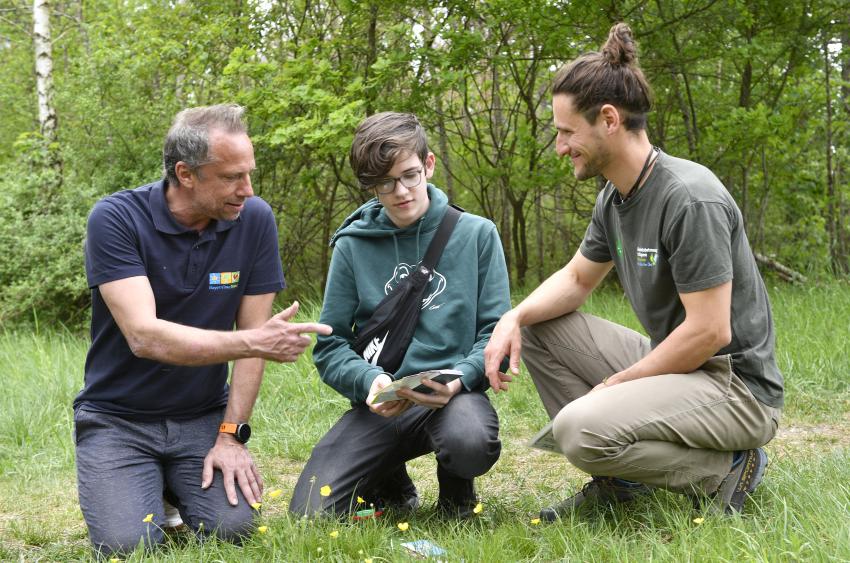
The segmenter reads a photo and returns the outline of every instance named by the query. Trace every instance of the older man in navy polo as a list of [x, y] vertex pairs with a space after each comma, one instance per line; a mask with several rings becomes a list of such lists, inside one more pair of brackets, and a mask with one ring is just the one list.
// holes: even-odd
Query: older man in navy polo
[[[289, 322], [298, 310], [298, 303], [271, 317], [274, 295], [285, 286], [279, 255], [277, 226], [269, 205], [253, 194], [250, 175], [256, 164], [240, 106], [223, 105], [188, 109], [178, 114], [164, 142], [164, 180], [114, 194], [99, 201], [90, 213], [85, 253], [88, 281], [92, 291], [92, 342], [85, 365], [85, 386], [74, 402], [79, 499], [94, 547], [103, 554], [129, 551], [141, 542], [148, 546], [163, 541], [164, 497], [173, 502], [185, 523], [195, 532], [237, 541], [253, 530], [253, 504], [261, 501], [262, 479], [245, 444], [251, 432], [248, 423], [263, 375], [264, 361], [294, 362], [312, 341], [306, 333], [331, 333], [326, 324]], [[227, 362], [235, 360], [229, 387]]]

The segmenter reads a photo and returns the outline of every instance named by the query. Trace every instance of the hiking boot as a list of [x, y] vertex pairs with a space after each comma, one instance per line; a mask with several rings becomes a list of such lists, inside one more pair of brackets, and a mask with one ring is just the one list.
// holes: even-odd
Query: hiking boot
[[730, 471], [720, 484], [718, 488], [710, 497], [709, 511], [725, 515], [730, 515], [742, 512], [744, 504], [747, 498], [756, 488], [762, 480], [768, 463], [768, 456], [762, 448], [742, 451], [742, 459], [732, 467]]
[[644, 484], [631, 482], [610, 477], [603, 477], [593, 476], [592, 480], [586, 483], [579, 492], [555, 505], [541, 509], [540, 516], [542, 521], [552, 522], [582, 508], [593, 506], [608, 506], [630, 501], [639, 496], [648, 493], [650, 488]]

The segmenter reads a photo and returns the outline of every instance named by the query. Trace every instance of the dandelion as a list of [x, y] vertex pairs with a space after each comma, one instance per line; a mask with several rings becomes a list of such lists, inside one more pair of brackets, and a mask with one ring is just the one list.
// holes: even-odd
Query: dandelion
[[365, 502], [365, 501], [362, 497], [358, 496], [357, 496], [356, 500], [358, 504], [364, 504]]
[[272, 490], [269, 494], [270, 499], [275, 499], [278, 497], [282, 494], [282, 490], [280, 489], [274, 489], [276, 490]]
[[329, 533], [329, 536], [332, 538], [337, 538], [339, 535], [339, 531], [335, 530]]
[[259, 502], [255, 502], [251, 504], [251, 507], [255, 510], [259, 510], [261, 507], [261, 503]]
[[541, 521], [541, 519], [539, 518], [534, 518], [529, 522], [533, 525], [539, 525]]
[[473, 510], [473, 513], [478, 514], [479, 514], [483, 511], [483, 507], [482, 503], [477, 503]]
[[704, 518], [703, 517], [693, 518], [693, 522], [698, 525], [703, 523], [704, 522]]
[[407, 522], [401, 522], [397, 524], [398, 529], [402, 531], [407, 531], [409, 527], [409, 523]]
[[328, 485], [323, 485], [320, 490], [320, 495], [323, 497], [329, 497], [332, 491], [331, 487]]
[[154, 514], [153, 513], [149, 513], [144, 517], [142, 521], [145, 523], [151, 523], [153, 519]]

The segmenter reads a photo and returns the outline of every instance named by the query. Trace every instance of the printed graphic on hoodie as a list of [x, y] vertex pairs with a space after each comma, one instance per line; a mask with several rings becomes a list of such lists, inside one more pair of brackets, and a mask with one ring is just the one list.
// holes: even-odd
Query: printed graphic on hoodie
[[[446, 289], [446, 278], [435, 269], [429, 279], [429, 288], [433, 285], [433, 291], [424, 297], [421, 308], [423, 310], [430, 305], [430, 309], [437, 309], [443, 304], [431, 305], [432, 301]], [[392, 278], [386, 282], [384, 289], [385, 294], [389, 294], [393, 289], [413, 272], [417, 266], [404, 263], [400, 263], [396, 267]]]

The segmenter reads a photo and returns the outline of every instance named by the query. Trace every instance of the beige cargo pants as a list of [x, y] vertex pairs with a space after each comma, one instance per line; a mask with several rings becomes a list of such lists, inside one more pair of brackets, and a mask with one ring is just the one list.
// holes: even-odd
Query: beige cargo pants
[[591, 475], [615, 477], [683, 492], [713, 493], [729, 471], [734, 451], [757, 448], [767, 443], [776, 434], [781, 410], [760, 403], [731, 369], [729, 356], [715, 356], [693, 373], [658, 375], [603, 388], [589, 395], [589, 391], [605, 378], [630, 366], [650, 352], [649, 340], [629, 329], [591, 315], [575, 312], [558, 318], [523, 329], [522, 356], [550, 418], [554, 418], [553, 433], [569, 461], [575, 466]]

